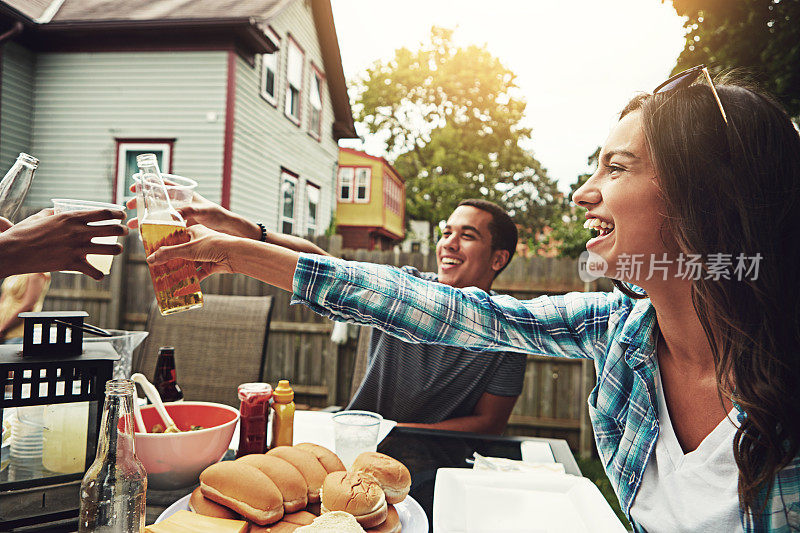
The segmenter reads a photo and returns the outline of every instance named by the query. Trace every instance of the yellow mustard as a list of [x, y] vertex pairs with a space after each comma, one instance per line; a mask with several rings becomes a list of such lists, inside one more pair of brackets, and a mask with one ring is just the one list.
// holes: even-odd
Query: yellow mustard
[[272, 432], [270, 446], [272, 448], [279, 446], [293, 446], [293, 422], [295, 409], [294, 398], [294, 393], [288, 380], [280, 380], [277, 387], [273, 390], [273, 403], [272, 408], [274, 412], [272, 423]]

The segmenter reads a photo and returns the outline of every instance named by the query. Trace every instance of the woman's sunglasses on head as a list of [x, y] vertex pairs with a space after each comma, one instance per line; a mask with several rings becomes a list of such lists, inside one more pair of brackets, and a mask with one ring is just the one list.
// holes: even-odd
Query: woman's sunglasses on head
[[689, 86], [703, 73], [710, 87], [719, 109], [725, 124], [728, 124], [727, 116], [715, 87], [707, 68], [701, 64], [674, 75], [659, 85], [653, 90], [653, 94], [664, 93], [684, 88]]

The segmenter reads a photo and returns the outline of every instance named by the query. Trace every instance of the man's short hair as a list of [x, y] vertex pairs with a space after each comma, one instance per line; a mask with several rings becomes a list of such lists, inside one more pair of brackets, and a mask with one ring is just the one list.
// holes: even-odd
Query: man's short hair
[[492, 217], [489, 226], [492, 250], [496, 250], [501, 249], [509, 252], [508, 261], [500, 270], [496, 272], [495, 276], [499, 275], [509, 264], [515, 253], [518, 242], [518, 230], [512, 219], [504, 209], [495, 203], [482, 199], [467, 199], [460, 202], [457, 206], [471, 206], [489, 213]]

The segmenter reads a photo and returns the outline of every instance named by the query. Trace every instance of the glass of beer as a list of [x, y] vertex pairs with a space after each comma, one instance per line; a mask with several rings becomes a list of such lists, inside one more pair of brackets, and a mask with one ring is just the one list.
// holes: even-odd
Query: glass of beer
[[[72, 199], [52, 199], [55, 214], [66, 212], [105, 209], [124, 210], [125, 206], [114, 204]], [[114, 255], [104, 255], [90, 254], [85, 257], [90, 264], [101, 271], [104, 275], [108, 275], [110, 272]], [[117, 236], [109, 236], [105, 237], [96, 237], [91, 240], [96, 244], [115, 244], [119, 241]], [[89, 225], [104, 225], [121, 223], [118, 219], [111, 219], [106, 221], [101, 221], [89, 223]], [[80, 272], [74, 271], [64, 271], [62, 272], [80, 274]]]
[[[169, 246], [186, 243], [191, 239], [185, 221], [175, 209], [159, 169], [155, 156], [151, 154], [143, 154], [137, 157], [137, 163], [141, 171], [140, 180], [143, 211], [139, 222], [140, 232], [146, 253], [148, 256], [163, 246]], [[203, 306], [203, 297], [194, 263], [183, 259], [175, 259], [160, 265], [148, 265], [159, 309], [163, 316]]]

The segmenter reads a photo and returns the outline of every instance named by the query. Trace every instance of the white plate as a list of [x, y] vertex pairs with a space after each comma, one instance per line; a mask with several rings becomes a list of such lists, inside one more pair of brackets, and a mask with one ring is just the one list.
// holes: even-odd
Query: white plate
[[[422, 507], [411, 496], [407, 496], [402, 502], [395, 504], [395, 508], [399, 516], [403, 533], [428, 533], [428, 522], [427, 517]], [[189, 510], [189, 500], [191, 495], [189, 494], [181, 498], [168, 507], [158, 518], [156, 522], [161, 522], [179, 510]]]
[[596, 486], [586, 478], [564, 474], [479, 471], [457, 468], [439, 468], [435, 482], [433, 512], [433, 533], [544, 533], [571, 532], [624, 533], [626, 530]]

